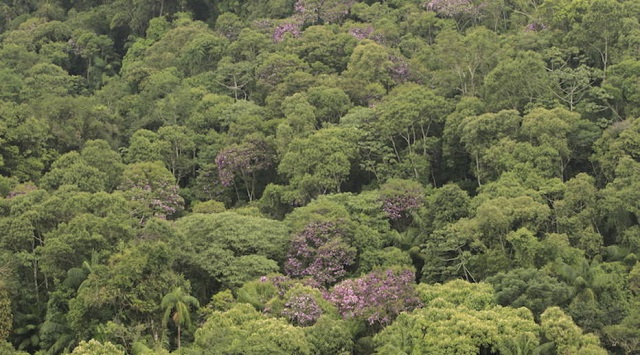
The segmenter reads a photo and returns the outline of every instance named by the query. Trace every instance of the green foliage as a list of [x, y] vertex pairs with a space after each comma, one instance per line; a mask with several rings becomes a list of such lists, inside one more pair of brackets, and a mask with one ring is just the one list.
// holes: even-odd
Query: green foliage
[[500, 273], [487, 279], [487, 281], [494, 286], [497, 303], [503, 306], [521, 307], [525, 307], [531, 310], [537, 318], [543, 311], [552, 306], [559, 306], [566, 307], [573, 293], [570, 286], [554, 277], [550, 276], [543, 272], [535, 269], [515, 269], [505, 273]]
[[311, 354], [310, 345], [302, 329], [289, 325], [282, 319], [264, 317], [248, 304], [240, 304], [225, 312], [214, 312], [195, 333], [195, 349], [206, 354], [225, 353], [234, 353], [257, 354], [266, 352], [276, 354]]
[[424, 308], [401, 314], [396, 321], [374, 337], [377, 353], [408, 353], [475, 354], [483, 349], [502, 352], [504, 347], [519, 335], [536, 347], [539, 343], [539, 327], [533, 320], [531, 313], [526, 308], [513, 309], [493, 305], [491, 287], [485, 284], [477, 287], [463, 281], [434, 286], [431, 290], [428, 286], [420, 291], [425, 302]]
[[304, 328], [306, 336], [311, 346], [311, 353], [319, 355], [324, 354], [347, 354], [351, 352], [353, 348], [353, 343], [351, 333], [346, 322], [339, 320], [332, 319], [327, 316], [321, 316], [313, 326]]
[[[349, 353], [602, 353], [595, 335], [611, 354], [638, 352], [637, 315], [640, 200], [640, 84], [640, 5], [632, 0], [467, 1], [205, 0], [6, 1], [0, 7], [0, 320], [0, 353], [15, 353], [14, 347], [32, 353], [104, 353], [165, 354], [177, 347], [180, 354]], [[333, 280], [318, 283], [317, 262], [348, 285], [369, 280], [358, 276], [399, 268], [415, 274], [425, 307], [374, 326], [339, 319], [325, 299]], [[335, 226], [331, 239], [297, 238], [317, 226]], [[294, 270], [301, 261], [295, 281], [276, 275]], [[196, 313], [194, 300], [213, 303]], [[370, 303], [362, 306], [375, 319]]]
[[426, 284], [418, 284], [417, 291], [421, 300], [425, 304], [429, 304], [436, 299], [440, 298], [457, 306], [462, 306], [476, 310], [484, 310], [496, 305], [493, 294], [493, 290], [490, 284], [480, 283], [476, 284], [467, 282], [462, 280], [456, 280], [441, 284], [430, 285]]
[[102, 343], [93, 339], [87, 342], [83, 341], [73, 350], [72, 354], [83, 355], [118, 355], [125, 354], [125, 352], [119, 349], [113, 344], [109, 342]]
[[570, 316], [566, 315], [559, 307], [549, 307], [541, 316], [541, 330], [546, 339], [554, 343], [558, 354], [588, 353], [589, 354], [606, 354], [607, 352], [599, 346], [598, 338], [592, 334], [583, 334], [582, 330], [574, 324]]
[[289, 146], [278, 167], [278, 171], [289, 178], [290, 186], [295, 192], [295, 197], [288, 202], [302, 204], [319, 195], [334, 192], [340, 192], [342, 185], [348, 178], [352, 163], [356, 159], [357, 149], [356, 142], [359, 134], [357, 130], [342, 128], [327, 128], [318, 131], [307, 138], [294, 140]]
[[220, 213], [225, 211], [226, 209], [224, 205], [225, 204], [219, 201], [212, 200], [208, 201], [207, 201], [196, 204], [191, 210], [195, 213]]
[[227, 287], [238, 288], [244, 283], [260, 276], [278, 271], [278, 262], [283, 261], [286, 253], [289, 240], [289, 230], [283, 223], [259, 217], [241, 215], [231, 212], [224, 212], [215, 214], [195, 214], [179, 219], [176, 224], [176, 229], [189, 238], [190, 244], [188, 254], [188, 263], [200, 270], [204, 271], [203, 281], [211, 278], [221, 283]]
[[6, 340], [11, 331], [13, 320], [13, 315], [11, 309], [11, 302], [8, 291], [4, 285], [5, 284], [0, 284], [0, 341], [3, 342]]

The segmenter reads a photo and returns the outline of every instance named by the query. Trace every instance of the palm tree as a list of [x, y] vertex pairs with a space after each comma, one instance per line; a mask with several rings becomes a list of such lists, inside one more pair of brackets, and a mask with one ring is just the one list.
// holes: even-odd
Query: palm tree
[[189, 327], [192, 325], [190, 316], [189, 305], [199, 307], [199, 303], [196, 298], [184, 292], [180, 286], [163, 297], [161, 304], [161, 306], [165, 311], [163, 319], [163, 324], [168, 324], [170, 317], [177, 328], [178, 336], [177, 340], [178, 350], [181, 346], [181, 330], [183, 326]]

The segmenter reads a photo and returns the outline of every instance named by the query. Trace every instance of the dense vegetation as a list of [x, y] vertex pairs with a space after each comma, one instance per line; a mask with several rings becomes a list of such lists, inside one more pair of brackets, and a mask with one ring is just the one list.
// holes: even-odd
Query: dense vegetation
[[0, 8], [0, 352], [50, 354], [372, 354], [628, 354], [640, 352], [640, 34], [640, 2], [633, 0], [246, 0], [2, 0]]

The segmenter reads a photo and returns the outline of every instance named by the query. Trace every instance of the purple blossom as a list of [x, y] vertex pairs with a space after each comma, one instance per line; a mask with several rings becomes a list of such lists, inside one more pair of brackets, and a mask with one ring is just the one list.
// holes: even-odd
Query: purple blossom
[[349, 30], [349, 34], [359, 40], [367, 39], [372, 34], [374, 30], [372, 26], [368, 26], [363, 28], [356, 27]]
[[542, 23], [538, 22], [535, 22], [531, 23], [526, 26], [524, 31], [527, 32], [537, 32], [546, 29], [546, 25]]
[[389, 179], [381, 188], [380, 195], [380, 199], [382, 203], [382, 209], [389, 218], [393, 220], [398, 220], [404, 218], [409, 217], [411, 212], [420, 207], [424, 203], [423, 189], [421, 184], [411, 180]]
[[418, 196], [395, 196], [383, 199], [383, 210], [387, 215], [391, 219], [395, 220], [400, 219], [407, 216], [408, 212], [417, 208], [421, 205], [421, 203]]
[[390, 59], [393, 65], [390, 69], [391, 75], [395, 81], [399, 83], [406, 81], [409, 75], [409, 67], [406, 61], [402, 57], [391, 56]]
[[292, 324], [300, 326], [308, 326], [313, 325], [322, 314], [322, 311], [312, 294], [299, 294], [291, 296], [284, 306], [282, 313], [282, 315], [289, 319]]
[[357, 252], [344, 241], [343, 233], [334, 222], [316, 222], [310, 224], [300, 233], [293, 238], [285, 266], [285, 272], [292, 277], [312, 277], [319, 285], [330, 285], [346, 274], [346, 268], [353, 264]]
[[215, 160], [218, 170], [218, 175], [221, 185], [228, 187], [235, 184], [236, 178], [240, 178], [244, 183], [251, 201], [253, 198], [255, 181], [256, 179], [255, 174], [259, 171], [264, 170], [272, 166], [273, 151], [265, 141], [255, 139], [241, 144], [234, 144], [219, 152]]
[[[179, 194], [179, 188], [172, 181], [168, 181], [169, 176], [162, 177], [168, 180], [164, 181], [157, 177], [153, 177], [142, 171], [137, 171], [135, 174], [126, 175], [119, 189], [125, 192], [126, 196], [132, 201], [136, 201], [138, 207], [131, 213], [141, 218], [140, 222], [144, 223], [147, 218], [151, 216], [164, 219], [184, 209], [184, 200]], [[147, 167], [145, 164], [138, 164], [143, 169]], [[173, 179], [173, 175], [169, 178]]]
[[357, 279], [351, 279], [341, 282], [332, 289], [327, 299], [336, 305], [340, 314], [346, 319], [353, 318], [364, 320], [370, 325], [379, 325], [384, 326], [390, 324], [398, 314], [404, 311], [410, 311], [421, 306], [414, 287], [415, 283], [415, 276], [413, 271], [407, 270], [399, 271], [387, 270], [373, 272]]
[[306, 11], [304, 1], [298, 0], [294, 5], [294, 12], [298, 14], [304, 14]]
[[295, 38], [299, 37], [301, 33], [300, 29], [300, 25], [297, 23], [287, 23], [277, 26], [275, 29], [272, 36], [274, 43], [280, 43], [284, 38], [284, 34], [288, 33]]

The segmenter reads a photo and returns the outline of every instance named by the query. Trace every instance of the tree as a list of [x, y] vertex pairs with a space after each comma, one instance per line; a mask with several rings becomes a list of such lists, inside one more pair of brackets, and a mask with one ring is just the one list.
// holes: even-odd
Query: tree
[[74, 151], [63, 155], [52, 164], [52, 169], [44, 175], [41, 181], [42, 186], [49, 189], [56, 189], [62, 185], [68, 184], [77, 186], [82, 191], [95, 192], [105, 190], [107, 177], [105, 173], [87, 164], [78, 152]]
[[466, 218], [462, 218], [455, 223], [450, 224], [441, 229], [437, 230], [423, 242], [425, 243], [421, 245], [421, 256], [424, 263], [421, 274], [421, 278], [422, 282], [442, 282], [461, 277], [468, 281], [476, 279], [475, 271], [472, 266], [477, 257], [486, 247], [479, 240], [480, 235], [476, 221]]
[[[362, 86], [369, 84], [376, 84], [380, 85], [387, 90], [392, 87], [394, 83], [390, 73], [393, 66], [386, 48], [372, 41], [364, 41], [355, 47], [351, 56], [346, 71], [342, 74], [350, 80], [363, 84]], [[349, 95], [351, 96], [353, 100], [353, 95]]]
[[468, 153], [472, 156], [478, 185], [482, 185], [482, 180], [484, 180], [484, 171], [483, 162], [486, 150], [490, 148], [495, 142], [503, 138], [510, 137], [515, 137], [519, 128], [522, 119], [516, 111], [507, 111], [503, 110], [498, 113], [489, 113], [478, 116], [471, 116], [464, 119], [461, 123], [462, 128], [460, 138]]
[[234, 144], [225, 148], [218, 153], [215, 160], [218, 170], [218, 176], [220, 181], [223, 186], [234, 186], [238, 195], [236, 180], [240, 180], [244, 186], [249, 201], [253, 201], [256, 197], [256, 190], [258, 181], [259, 173], [262, 172], [272, 166], [274, 153], [269, 143], [261, 137], [257, 136], [252, 136], [241, 144]]
[[598, 171], [606, 182], [613, 181], [620, 162], [625, 156], [637, 161], [640, 160], [640, 156], [638, 153], [638, 147], [640, 143], [640, 119], [631, 118], [611, 125], [604, 131], [593, 145], [594, 153], [591, 159], [598, 164]]
[[529, 308], [537, 319], [548, 307], [555, 306], [566, 307], [570, 301], [573, 294], [571, 286], [540, 270], [534, 269], [523, 269], [521, 268], [512, 270], [508, 272], [501, 272], [494, 276], [487, 278], [486, 282], [492, 284], [495, 291], [495, 295], [497, 303], [503, 306], [510, 306], [515, 308], [524, 307]]
[[478, 22], [482, 16], [482, 9], [487, 3], [479, 3], [469, 0], [433, 0], [426, 3], [425, 6], [428, 11], [432, 11], [438, 14], [439, 16], [452, 18], [455, 20], [458, 31], [462, 32], [467, 28]]
[[568, 35], [568, 40], [584, 47], [584, 51], [591, 57], [591, 63], [596, 64], [606, 73], [609, 64], [612, 60], [611, 55], [611, 48], [614, 48], [621, 34], [622, 26], [620, 19], [622, 16], [622, 5], [616, 1], [604, 0], [596, 0], [587, 5], [585, 13], [578, 13], [577, 16], [581, 16], [580, 21], [574, 21], [572, 30]]
[[311, 353], [310, 346], [303, 329], [289, 324], [283, 318], [269, 318], [258, 312], [249, 304], [238, 304], [224, 312], [215, 311], [209, 316], [204, 324], [195, 332], [195, 349], [212, 353], [275, 354], [296, 354], [305, 355]]
[[382, 208], [389, 219], [394, 220], [410, 219], [412, 213], [418, 210], [424, 203], [424, 189], [419, 183], [410, 180], [390, 179], [380, 187], [380, 199], [382, 203]]
[[304, 59], [310, 66], [314, 72], [327, 73], [342, 73], [347, 67], [350, 55], [357, 44], [357, 40], [352, 36], [346, 33], [336, 33], [325, 26], [310, 26], [304, 30], [296, 43], [295, 51], [299, 54], [300, 58]]
[[193, 214], [176, 220], [176, 229], [183, 235], [188, 235], [189, 244], [184, 247], [186, 256], [184, 260], [186, 272], [191, 275], [194, 293], [200, 298], [208, 298], [214, 292], [223, 287], [234, 289], [241, 287], [244, 283], [269, 273], [278, 272], [285, 258], [290, 240], [290, 231], [284, 223], [260, 217], [248, 215], [242, 215], [232, 212], [224, 212], [213, 214]]
[[295, 235], [291, 243], [287, 260], [284, 267], [287, 274], [293, 277], [312, 277], [316, 282], [325, 287], [334, 283], [345, 275], [347, 270], [355, 261], [356, 250], [345, 241], [345, 237], [339, 223], [327, 222], [317, 222], [308, 224], [301, 233]]
[[166, 326], [170, 319], [172, 320], [177, 329], [177, 346], [179, 350], [181, 347], [181, 330], [183, 326], [191, 327], [192, 325], [189, 306], [199, 307], [199, 303], [197, 299], [184, 292], [180, 286], [163, 297], [161, 304], [161, 307], [165, 310], [163, 318], [163, 322]]
[[83, 341], [75, 348], [71, 354], [78, 355], [123, 355], [126, 353], [119, 349], [113, 344], [109, 342], [103, 343], [93, 339], [87, 341]]
[[157, 161], [162, 161], [166, 152], [170, 150], [166, 141], [161, 140], [157, 133], [144, 129], [139, 129], [130, 137], [128, 147], [124, 156], [124, 161], [127, 163], [135, 163]]
[[605, 350], [600, 347], [598, 338], [592, 334], [583, 334], [582, 330], [574, 323], [570, 316], [566, 315], [559, 307], [549, 307], [541, 316], [541, 330], [545, 337], [547, 339], [555, 344], [557, 354], [574, 354], [578, 353], [585, 354], [608, 354]]
[[178, 188], [175, 182], [174, 176], [159, 162], [143, 162], [128, 165], [123, 173], [123, 180], [118, 189], [123, 192], [122, 193], [130, 202], [131, 213], [133, 217], [139, 218], [141, 224], [144, 224], [149, 218], [154, 217], [166, 218], [178, 213], [184, 209], [184, 200], [178, 193]]
[[527, 52], [515, 58], [508, 58], [500, 62], [492, 71], [488, 73], [484, 80], [484, 96], [489, 106], [495, 110], [502, 109], [512, 109], [522, 111], [528, 105], [544, 102], [549, 93], [551, 84], [547, 72], [542, 56], [532, 52]]
[[346, 114], [352, 106], [349, 98], [345, 92], [339, 88], [333, 88], [325, 86], [319, 86], [317, 87], [313, 87], [307, 90], [308, 100], [310, 104], [314, 106], [315, 115], [320, 126], [329, 123], [337, 124], [340, 120], [340, 118]]
[[485, 75], [489, 73], [499, 61], [500, 50], [498, 41], [494, 32], [482, 27], [471, 28], [464, 37], [456, 31], [451, 29], [441, 31], [436, 37], [436, 42], [433, 46], [434, 50], [429, 58], [432, 62], [431, 66], [436, 70], [433, 76], [433, 80], [444, 92], [472, 96], [476, 96], [481, 90], [481, 84]]
[[[69, 310], [67, 316], [71, 330], [81, 338], [91, 338], [103, 333], [112, 341], [118, 342], [129, 349], [140, 336], [144, 336], [153, 346], [161, 344], [161, 335], [166, 328], [163, 323], [163, 314], [167, 309], [161, 306], [163, 297], [177, 289], [188, 287], [188, 280], [175, 272], [176, 262], [180, 256], [178, 245], [186, 244], [178, 239], [179, 235], [172, 235], [167, 223], [150, 221], [146, 225], [141, 236], [125, 245], [122, 251], [112, 254], [105, 265], [92, 265], [92, 271], [79, 288], [76, 296], [69, 301]], [[111, 330], [104, 328], [108, 322], [114, 323], [115, 328]]]
[[550, 110], [539, 108], [533, 110], [522, 118], [521, 136], [535, 146], [540, 147], [547, 147], [553, 150], [560, 162], [559, 170], [553, 175], [559, 177], [564, 181], [567, 169], [573, 160], [586, 160], [586, 156], [581, 156], [584, 151], [588, 151], [595, 138], [592, 132], [596, 130], [591, 123], [582, 118], [577, 113], [571, 112], [563, 108], [557, 108]]
[[436, 159], [435, 147], [439, 144], [437, 137], [441, 131], [445, 116], [450, 110], [449, 104], [445, 99], [434, 92], [416, 84], [404, 84], [393, 89], [375, 108], [376, 115], [373, 124], [364, 129], [371, 130], [370, 139], [386, 142], [387, 146], [391, 147], [395, 156], [392, 161], [377, 161], [372, 164], [388, 165], [392, 162], [396, 164], [390, 175], [394, 177], [408, 178], [425, 183], [432, 180], [433, 170], [432, 166]]
[[342, 184], [346, 181], [351, 170], [352, 163], [357, 157], [358, 152], [356, 142], [360, 133], [356, 130], [345, 128], [332, 127], [319, 130], [307, 138], [295, 139], [289, 146], [278, 167], [278, 171], [289, 178], [290, 185], [295, 191], [298, 196], [290, 202], [301, 204], [316, 196], [332, 192], [340, 192]]
[[628, 59], [616, 64], [609, 66], [607, 73], [606, 78], [602, 84], [602, 88], [612, 96], [611, 101], [612, 101], [610, 109], [613, 110], [614, 114], [623, 119], [629, 119], [633, 117], [637, 117], [640, 112], [637, 107], [640, 99], [640, 84], [636, 79], [640, 72], [640, 61]]
[[349, 319], [353, 318], [363, 322], [374, 328], [383, 327], [392, 323], [395, 318], [402, 312], [410, 311], [419, 306], [420, 302], [415, 292], [415, 273], [410, 270], [395, 270], [390, 269], [374, 271], [357, 279], [348, 279], [334, 286], [329, 296], [329, 300], [335, 304], [344, 319]]
[[[518, 309], [496, 306], [493, 303], [490, 286], [487, 290], [486, 284], [471, 285], [461, 280], [451, 283], [424, 287], [425, 291], [431, 291], [424, 295], [424, 307], [410, 312], [403, 313], [391, 324], [374, 337], [377, 351], [381, 353], [392, 353], [475, 354], [485, 352], [507, 353], [506, 347], [515, 339], [522, 337], [535, 348], [539, 343], [539, 327], [534, 321], [530, 311], [525, 308]], [[462, 291], [457, 289], [463, 287]]]
[[194, 173], [195, 158], [196, 152], [196, 136], [194, 132], [183, 126], [171, 126], [167, 125], [162, 127], [158, 130], [158, 137], [164, 149], [163, 156], [165, 164], [174, 176], [178, 183], [188, 176]]
[[312, 327], [305, 327], [305, 333], [308, 340], [311, 345], [312, 354], [318, 355], [331, 354], [346, 354], [351, 352], [353, 347], [353, 342], [351, 333], [346, 322], [339, 320], [335, 320], [328, 316], [321, 316]]
[[107, 141], [103, 140], [88, 140], [85, 144], [80, 153], [83, 160], [89, 165], [97, 169], [106, 175], [105, 178], [105, 188], [107, 192], [113, 191], [119, 184], [125, 167], [122, 160], [122, 156], [117, 152], [113, 150]]
[[4, 119], [0, 127], [0, 140], [3, 144], [0, 148], [0, 172], [6, 176], [13, 176], [22, 182], [27, 181], [37, 181], [45, 167], [55, 158], [54, 149], [45, 143], [52, 138], [52, 134], [46, 121], [34, 117], [33, 109], [26, 105], [20, 105], [2, 101], [0, 105], [0, 116]]

